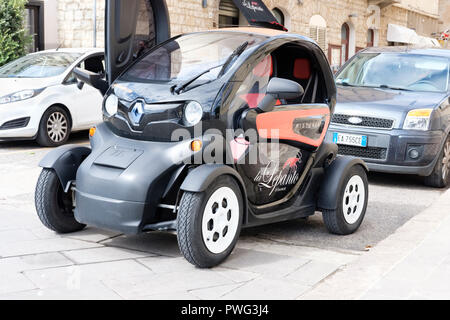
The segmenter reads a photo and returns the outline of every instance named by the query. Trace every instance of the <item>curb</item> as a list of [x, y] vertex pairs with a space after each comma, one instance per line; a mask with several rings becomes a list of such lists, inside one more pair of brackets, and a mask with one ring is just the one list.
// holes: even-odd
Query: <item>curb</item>
[[433, 235], [435, 231], [444, 224], [450, 224], [450, 188], [431, 206], [412, 218], [394, 233], [382, 241], [368, 252], [364, 252], [361, 256], [350, 264], [344, 266], [334, 274], [327, 278], [310, 291], [300, 297], [299, 299], [306, 300], [349, 300], [360, 299], [386, 275], [410, 255], [429, 237]]

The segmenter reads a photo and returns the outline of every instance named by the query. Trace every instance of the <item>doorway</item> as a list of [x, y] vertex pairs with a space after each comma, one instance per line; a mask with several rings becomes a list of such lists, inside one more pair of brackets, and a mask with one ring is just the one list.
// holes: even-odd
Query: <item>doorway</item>
[[341, 48], [342, 48], [341, 52], [342, 56], [341, 59], [341, 63], [343, 64], [348, 60], [349, 56], [349, 46], [350, 32], [350, 28], [348, 24], [346, 23], [344, 23], [341, 28]]
[[40, 51], [45, 49], [44, 44], [44, 5], [42, 1], [29, 1], [25, 6], [25, 25], [27, 30], [27, 34], [31, 36], [31, 42], [27, 49], [28, 53]]

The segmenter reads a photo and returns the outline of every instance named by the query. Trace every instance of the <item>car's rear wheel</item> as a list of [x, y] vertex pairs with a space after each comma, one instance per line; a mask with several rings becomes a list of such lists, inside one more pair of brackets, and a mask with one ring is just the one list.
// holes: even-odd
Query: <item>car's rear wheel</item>
[[41, 120], [36, 141], [42, 146], [55, 147], [62, 145], [67, 142], [70, 134], [71, 129], [70, 120], [69, 116], [66, 110], [58, 106], [53, 106], [48, 109], [44, 114]]
[[35, 192], [35, 205], [38, 216], [42, 223], [48, 228], [59, 233], [68, 233], [78, 231], [83, 229], [86, 225], [77, 222], [74, 216], [71, 192], [65, 193], [56, 172], [52, 169], [48, 169], [44, 168], [39, 176]]
[[431, 175], [425, 178], [424, 182], [428, 186], [439, 188], [444, 188], [450, 186], [450, 134], [446, 140], [442, 149], [438, 156], [437, 162], [435, 166]]
[[366, 172], [362, 166], [356, 165], [347, 172], [342, 178], [342, 182], [338, 190], [336, 190], [339, 196], [336, 210], [323, 210], [323, 220], [329, 232], [334, 234], [343, 235], [353, 234], [360, 226], [364, 218], [366, 212], [368, 201], [368, 180]]
[[242, 224], [243, 210], [243, 201], [241, 192], [239, 186], [233, 178], [228, 176], [221, 176], [209, 187], [207, 191], [199, 193], [185, 192], [182, 197], [177, 219], [177, 233], [179, 246], [182, 253], [187, 260], [194, 265], [201, 268], [208, 268], [216, 266], [225, 260], [232, 252], [238, 240]]

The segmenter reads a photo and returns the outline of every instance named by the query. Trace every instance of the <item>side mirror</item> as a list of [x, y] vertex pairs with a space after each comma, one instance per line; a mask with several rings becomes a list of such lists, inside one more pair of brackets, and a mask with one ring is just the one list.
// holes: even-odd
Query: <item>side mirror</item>
[[261, 111], [266, 112], [270, 111], [275, 106], [277, 99], [291, 100], [300, 98], [304, 94], [304, 90], [302, 86], [296, 82], [291, 80], [280, 78], [272, 78], [269, 83], [267, 89], [266, 95], [265, 97], [258, 106]]
[[77, 81], [77, 88], [80, 90], [82, 90], [84, 86], [85, 83], [81, 81]]
[[98, 73], [94, 73], [86, 70], [83, 70], [79, 68], [75, 68], [74, 73], [77, 78], [80, 82], [85, 83], [99, 90], [102, 94], [103, 95], [105, 95], [109, 87], [108, 83], [107, 82], [102, 75]]

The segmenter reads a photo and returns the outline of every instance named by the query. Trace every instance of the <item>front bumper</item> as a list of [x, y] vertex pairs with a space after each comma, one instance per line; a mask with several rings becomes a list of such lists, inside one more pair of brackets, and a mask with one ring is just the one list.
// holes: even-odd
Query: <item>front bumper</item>
[[[37, 134], [42, 113], [40, 109], [36, 107], [34, 99], [27, 99], [27, 100], [6, 104], [0, 105], [0, 136], [0, 140], [5, 139], [23, 138], [28, 139], [33, 139]], [[24, 118], [29, 118], [25, 126], [20, 126], [17, 128], [5, 129], [1, 129], [7, 123], [18, 119], [22, 119]]]
[[[367, 148], [339, 145], [339, 153], [354, 156], [363, 159], [367, 164], [371, 171], [406, 174], [414, 174], [422, 176], [427, 176], [431, 174], [435, 165], [444, 140], [444, 133], [441, 131], [419, 131], [396, 129], [388, 130], [384, 130], [343, 126], [332, 124], [330, 127], [326, 136], [326, 141], [333, 142], [333, 136], [334, 132], [362, 135], [368, 136], [368, 143]], [[411, 157], [412, 150], [416, 150], [419, 155], [415, 158]]]
[[147, 225], [163, 221], [158, 208], [171, 177], [175, 170], [184, 164], [185, 160], [192, 157], [193, 153], [190, 149], [190, 141], [175, 142], [171, 143], [134, 140], [118, 136], [108, 129], [104, 122], [97, 127], [95, 135], [91, 140], [92, 152], [81, 165], [77, 171], [75, 193], [75, 219], [81, 223], [130, 234], [136, 234], [142, 232]]

